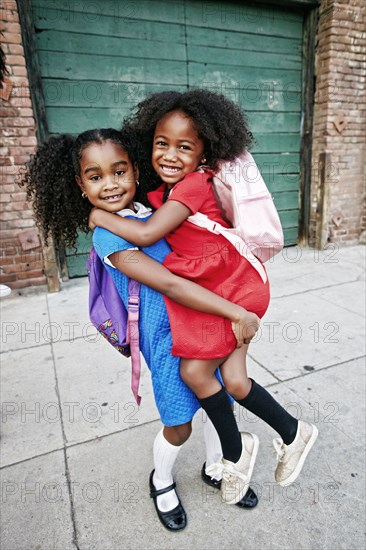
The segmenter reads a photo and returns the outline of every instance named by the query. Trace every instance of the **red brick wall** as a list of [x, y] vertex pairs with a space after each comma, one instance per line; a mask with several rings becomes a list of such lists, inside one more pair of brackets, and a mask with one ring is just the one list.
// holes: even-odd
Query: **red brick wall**
[[[365, 151], [366, 107], [365, 81], [366, 73], [366, 7], [365, 0], [322, 0], [320, 8], [320, 15], [317, 40], [316, 85], [314, 112], [313, 145], [313, 168], [311, 202], [310, 244], [317, 244], [323, 246], [328, 242], [336, 242], [340, 244], [356, 244], [366, 225], [365, 207], [364, 168], [366, 157]], [[318, 169], [319, 156], [326, 152], [325, 184], [321, 185]], [[322, 193], [324, 195], [323, 208], [320, 202]]]
[[[43, 271], [43, 258], [31, 206], [26, 201], [26, 194], [16, 185], [15, 180], [20, 168], [29, 158], [37, 143], [33, 113], [30, 95], [16, 1], [12, 0], [4, 0], [0, 11], [1, 15], [0, 28], [2, 32], [1, 43], [6, 56], [6, 62], [9, 73], [7, 86], [0, 91], [2, 96], [0, 109], [1, 125], [0, 129], [1, 157], [0, 212], [0, 282], [5, 283], [13, 289], [33, 285], [45, 284], [46, 280]], [[7, 100], [7, 93], [12, 85], [11, 93]]]

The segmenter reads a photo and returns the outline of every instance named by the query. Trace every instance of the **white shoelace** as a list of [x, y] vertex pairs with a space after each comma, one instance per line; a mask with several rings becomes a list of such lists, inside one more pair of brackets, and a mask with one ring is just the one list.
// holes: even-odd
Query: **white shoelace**
[[277, 455], [277, 458], [278, 462], [281, 462], [284, 456], [285, 452], [284, 444], [281, 438], [276, 438], [274, 440], [273, 438], [273, 443], [274, 449]]
[[221, 462], [219, 463], [214, 463], [207, 467], [206, 470], [206, 474], [213, 478], [217, 476], [218, 477], [222, 477], [223, 468], [223, 464]]
[[227, 482], [232, 482], [235, 478], [239, 478], [245, 482], [248, 480], [248, 476], [242, 473], [236, 469], [234, 464], [225, 464], [221, 462], [219, 463], [215, 463], [209, 466], [206, 470], [207, 475], [212, 476], [210, 477], [220, 476]]

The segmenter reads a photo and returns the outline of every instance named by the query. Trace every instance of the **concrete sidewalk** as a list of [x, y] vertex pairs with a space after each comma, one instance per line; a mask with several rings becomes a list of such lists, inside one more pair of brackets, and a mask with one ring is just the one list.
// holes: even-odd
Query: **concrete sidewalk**
[[283, 489], [274, 483], [275, 456], [272, 449], [273, 430], [242, 409], [236, 411], [240, 428], [258, 433], [260, 448], [252, 482], [260, 498], [257, 508], [250, 511], [223, 504], [218, 494], [200, 481], [200, 468], [205, 459], [201, 424], [205, 419], [199, 410], [195, 418], [193, 434], [178, 456], [175, 472], [179, 493], [188, 515], [188, 526], [182, 533], [169, 533], [159, 524], [148, 490], [148, 476], [152, 468], [152, 444], [160, 425], [152, 394], [148, 369], [144, 368], [141, 391], [143, 396], [140, 408], [135, 405], [130, 389], [130, 361], [122, 358], [104, 341], [97, 336], [88, 321], [87, 279], [77, 279], [63, 285], [63, 291], [53, 295], [40, 290], [20, 296], [14, 294], [1, 300], [1, 380], [2, 416], [1, 420], [2, 550], [52, 550], [199, 549], [364, 549], [365, 488], [364, 480], [365, 434], [365, 247], [331, 248], [323, 252], [295, 247], [286, 250], [268, 265], [273, 297], [258, 337], [251, 347], [249, 370], [251, 376], [264, 385], [295, 415], [317, 424], [319, 437], [296, 484]]

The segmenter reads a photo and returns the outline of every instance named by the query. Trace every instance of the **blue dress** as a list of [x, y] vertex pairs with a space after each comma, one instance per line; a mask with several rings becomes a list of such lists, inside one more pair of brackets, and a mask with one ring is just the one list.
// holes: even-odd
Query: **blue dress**
[[[155, 400], [163, 424], [167, 426], [174, 426], [190, 421], [200, 406], [195, 395], [180, 377], [180, 358], [172, 356], [172, 338], [168, 315], [162, 294], [142, 284], [140, 294], [140, 310], [139, 319], [140, 341], [140, 349], [150, 370]], [[93, 234], [93, 243], [96, 251], [102, 260], [107, 256], [115, 252], [131, 249], [134, 245], [104, 229], [97, 227]], [[111, 275], [118, 291], [127, 309], [128, 285], [128, 278], [117, 269], [104, 264]], [[171, 251], [165, 240], [161, 240], [154, 244], [141, 250], [161, 264]], [[145, 218], [139, 221], [145, 221], [149, 218]]]

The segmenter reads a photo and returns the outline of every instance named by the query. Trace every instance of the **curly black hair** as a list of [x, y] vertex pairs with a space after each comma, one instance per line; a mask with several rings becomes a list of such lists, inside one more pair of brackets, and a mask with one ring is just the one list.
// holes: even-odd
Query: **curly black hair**
[[245, 116], [239, 107], [224, 96], [204, 89], [195, 89], [184, 92], [166, 91], [153, 94], [137, 105], [135, 114], [125, 120], [124, 127], [130, 127], [136, 130], [140, 136], [142, 148], [139, 161], [140, 175], [140, 181], [145, 186], [155, 187], [158, 183], [156, 176], [153, 172], [151, 165], [151, 154], [154, 134], [157, 123], [163, 116], [169, 112], [177, 110], [184, 112], [193, 122], [200, 138], [204, 143], [204, 153], [208, 164], [212, 170], [217, 169], [218, 163], [223, 160], [232, 160], [242, 153], [243, 149], [249, 149], [253, 142], [253, 137], [248, 127]]
[[83, 150], [92, 143], [102, 144], [106, 141], [112, 141], [124, 149], [132, 163], [136, 163], [138, 148], [137, 133], [130, 129], [122, 132], [109, 128], [88, 130], [76, 137], [69, 135], [60, 135], [51, 137], [48, 141], [41, 145], [25, 166], [18, 179], [19, 186], [26, 188], [27, 198], [33, 202], [33, 207], [37, 224], [43, 234], [46, 244], [51, 235], [57, 249], [62, 250], [65, 245], [75, 247], [77, 239], [78, 231], [88, 233], [88, 217], [93, 205], [87, 199], [82, 198], [82, 193], [75, 180], [75, 176], [80, 174], [80, 160]]

